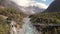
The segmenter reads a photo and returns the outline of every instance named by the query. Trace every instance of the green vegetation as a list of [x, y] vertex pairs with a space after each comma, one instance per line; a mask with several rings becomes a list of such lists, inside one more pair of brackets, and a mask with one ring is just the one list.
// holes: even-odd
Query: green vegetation
[[[56, 26], [50, 27], [50, 26], [46, 26], [46, 25], [42, 26], [41, 25], [38, 25], [38, 24], [46, 24], [49, 25], [49, 24], [60, 24], [60, 12], [50, 12], [50, 13], [47, 13], [47, 12], [46, 13], [35, 14], [30, 16], [32, 24], [37, 28], [38, 31], [43, 30], [45, 32], [45, 34], [49, 34], [52, 33], [52, 34], [59, 34], [60, 31], [60, 27], [59, 26], [57, 27]], [[37, 23], [39, 23], [37, 24]], [[35, 25], [36, 24], [36, 25]], [[51, 32], [50, 31], [51, 31]], [[49, 33], [50, 32], [50, 33]]]
[[17, 22], [19, 21], [22, 22], [23, 17], [27, 16], [25, 15], [27, 14], [24, 14], [20, 11], [17, 10], [13, 8], [3, 8], [5, 9], [0, 9], [0, 15], [2, 15], [7, 16], [7, 17], [12, 19]]
[[4, 18], [3, 19], [1, 15], [0, 18], [0, 34], [7, 34], [7, 32], [9, 28], [8, 24], [7, 24], [5, 19]]
[[[23, 23], [22, 21], [23, 19], [26, 15], [27, 14], [24, 14], [21, 12], [13, 8], [0, 8], [0, 15], [6, 16], [7, 17], [11, 19], [16, 22], [17, 22], [17, 25], [18, 23], [21, 27]], [[10, 28], [9, 29], [10, 25], [8, 23], [7, 25], [6, 19], [3, 18], [5, 17], [0, 16], [0, 34], [7, 34], [7, 32], [8, 32]]]
[[[49, 23], [55, 24], [53, 23], [60, 24], [60, 12], [51, 12], [53, 13], [48, 13], [36, 14], [32, 15], [31, 20], [32, 24], [33, 23], [37, 22], [38, 19], [39, 23], [47, 23], [48, 25], [48, 23], [51, 24]], [[43, 22], [41, 22], [41, 21], [42, 21]], [[47, 21], [48, 22], [46, 22], [46, 21]]]

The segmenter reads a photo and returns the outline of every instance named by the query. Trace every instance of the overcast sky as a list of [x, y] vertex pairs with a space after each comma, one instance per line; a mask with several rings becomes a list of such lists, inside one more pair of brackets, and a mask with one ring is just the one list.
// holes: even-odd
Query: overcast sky
[[12, 1], [21, 6], [27, 7], [31, 5], [32, 6], [37, 6], [41, 8], [45, 8], [46, 9], [50, 4], [53, 0], [12, 0]]

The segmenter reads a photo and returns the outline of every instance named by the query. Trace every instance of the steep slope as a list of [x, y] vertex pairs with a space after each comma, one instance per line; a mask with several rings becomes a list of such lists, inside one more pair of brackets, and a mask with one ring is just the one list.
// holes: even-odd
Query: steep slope
[[17, 7], [19, 5], [17, 5], [13, 2], [9, 0], [0, 0], [0, 5], [6, 7]]
[[15, 3], [10, 0], [0, 0], [0, 6], [5, 7], [11, 8], [15, 8], [17, 11], [22, 12], [21, 9], [18, 8], [21, 6], [19, 6]]
[[53, 1], [47, 9], [46, 12], [60, 12], [60, 0], [57, 0]]

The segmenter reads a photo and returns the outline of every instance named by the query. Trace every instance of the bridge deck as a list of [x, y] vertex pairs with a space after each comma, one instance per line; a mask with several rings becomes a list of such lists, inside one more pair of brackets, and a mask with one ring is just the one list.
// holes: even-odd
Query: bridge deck
[[42, 24], [36, 23], [38, 24], [35, 23], [34, 25], [46, 26], [56, 26], [60, 27], [60, 24]]

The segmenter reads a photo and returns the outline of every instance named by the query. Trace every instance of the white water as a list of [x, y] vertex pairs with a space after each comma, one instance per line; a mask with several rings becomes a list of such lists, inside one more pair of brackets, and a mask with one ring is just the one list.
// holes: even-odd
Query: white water
[[29, 18], [25, 18], [24, 20], [25, 24], [24, 25], [26, 34], [34, 34], [34, 32], [32, 28], [31, 29], [31, 24], [29, 20], [31, 20]]
[[26, 17], [25, 19], [24, 17], [24, 25], [25, 31], [26, 33], [24, 34], [34, 34], [38, 34], [38, 33], [34, 27], [32, 25], [30, 21], [30, 18]]
[[[18, 30], [17, 32], [16, 27], [12, 27], [12, 29], [14, 32], [14, 34], [39, 34], [37, 31], [32, 25], [30, 21], [30, 18], [27, 17], [23, 19], [24, 24], [23, 24], [22, 28], [23, 27], [22, 29], [18, 29]], [[13, 33], [13, 32], [12, 31], [12, 33]]]

